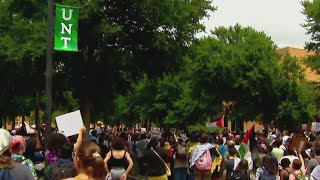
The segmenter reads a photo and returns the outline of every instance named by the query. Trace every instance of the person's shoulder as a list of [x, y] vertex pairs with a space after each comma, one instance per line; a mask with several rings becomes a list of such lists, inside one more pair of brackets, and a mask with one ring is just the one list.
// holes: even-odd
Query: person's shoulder
[[32, 174], [30, 170], [27, 166], [20, 163], [15, 163], [12, 168], [12, 170], [14, 173], [15, 174], [19, 175], [18, 174], [22, 175], [24, 174], [31, 175], [32, 178]]
[[29, 171], [29, 168], [27, 166], [20, 163], [16, 163], [14, 164], [12, 169], [15, 170], [17, 170], [19, 172], [25, 171]]

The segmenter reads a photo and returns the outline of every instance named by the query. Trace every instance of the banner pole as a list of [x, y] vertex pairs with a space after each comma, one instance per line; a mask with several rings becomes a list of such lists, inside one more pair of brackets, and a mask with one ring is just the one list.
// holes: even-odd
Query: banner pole
[[52, 109], [52, 64], [53, 44], [53, 37], [54, 17], [54, 13], [53, 15], [54, 9], [54, 0], [48, 0], [48, 11], [47, 18], [48, 22], [47, 33], [47, 42], [46, 61], [46, 92], [47, 96], [46, 105], [46, 120], [45, 141], [47, 144], [49, 136], [51, 133], [51, 129]]

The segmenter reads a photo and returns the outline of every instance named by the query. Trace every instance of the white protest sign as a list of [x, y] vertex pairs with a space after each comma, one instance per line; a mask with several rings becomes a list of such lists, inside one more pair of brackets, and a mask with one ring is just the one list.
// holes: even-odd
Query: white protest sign
[[69, 113], [59, 116], [55, 117], [57, 126], [60, 133], [64, 134], [67, 137], [78, 134], [80, 129], [84, 126], [80, 111], [79, 110], [74, 112]]
[[145, 133], [146, 132], [146, 128], [141, 128], [141, 133]]
[[319, 132], [320, 130], [320, 123], [318, 122], [313, 122], [312, 125], [311, 130], [312, 128], [312, 132]]
[[[31, 128], [29, 124], [25, 122], [24, 122], [27, 134], [34, 134], [35, 132], [35, 130]], [[20, 126], [21, 129], [22, 125], [22, 123]]]

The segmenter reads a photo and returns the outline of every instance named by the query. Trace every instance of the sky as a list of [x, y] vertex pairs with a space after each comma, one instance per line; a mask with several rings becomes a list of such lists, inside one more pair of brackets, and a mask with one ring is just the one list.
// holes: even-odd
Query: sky
[[301, 12], [303, 8], [301, 4], [300, 5], [301, 0], [213, 0], [214, 6], [218, 8], [215, 12], [210, 13], [210, 17], [203, 20], [205, 24], [207, 33], [214, 29], [215, 27], [224, 26], [229, 27], [238, 23], [243, 26], [250, 26], [259, 31], [264, 31], [278, 46], [280, 48], [288, 46], [293, 47], [303, 47], [306, 41], [309, 41], [309, 36], [305, 34], [306, 30], [301, 26], [305, 21], [306, 17]]

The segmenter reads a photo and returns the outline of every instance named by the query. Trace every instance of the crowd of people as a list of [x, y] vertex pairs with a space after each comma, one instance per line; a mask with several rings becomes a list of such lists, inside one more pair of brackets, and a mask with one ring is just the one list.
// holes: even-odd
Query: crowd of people
[[[147, 131], [136, 128], [101, 126], [100, 122], [96, 127], [88, 129], [84, 127], [80, 130], [78, 135], [66, 137], [62, 134], [55, 132], [51, 134], [47, 142], [44, 142], [43, 134], [36, 131], [33, 135], [29, 135], [21, 129], [10, 132], [4, 129], [0, 129], [0, 180], [24, 180], [38, 179], [51, 180], [64, 179], [85, 180], [89, 179], [106, 180], [111, 179], [115, 180], [136, 179], [164, 180], [168, 179], [181, 180], [209, 180], [213, 179], [232, 180], [247, 180], [251, 179], [260, 180], [300, 180], [305, 179], [320, 180], [320, 141], [317, 134], [312, 132], [294, 133], [285, 130], [281, 132], [275, 128], [271, 128], [267, 131], [262, 133], [251, 133], [249, 143], [243, 143], [245, 138], [249, 137], [245, 132], [231, 132], [226, 129], [220, 132], [196, 132], [190, 133], [182, 131], [179, 133], [167, 131]], [[301, 141], [298, 147], [292, 146], [293, 141], [300, 138], [295, 137], [304, 137], [307, 141]], [[243, 146], [245, 150], [245, 157], [242, 151]]]

